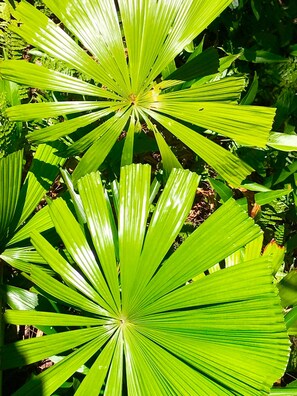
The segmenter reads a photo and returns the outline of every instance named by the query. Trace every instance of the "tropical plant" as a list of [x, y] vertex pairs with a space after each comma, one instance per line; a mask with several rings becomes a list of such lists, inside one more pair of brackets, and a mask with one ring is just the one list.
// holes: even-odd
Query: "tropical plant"
[[33, 248], [29, 240], [32, 230], [45, 231], [53, 226], [48, 211], [47, 207], [42, 208], [35, 216], [30, 217], [50, 187], [58, 173], [59, 166], [65, 161], [54, 154], [55, 148], [45, 144], [41, 144], [37, 149], [24, 181], [22, 182], [24, 168], [23, 157], [23, 150], [19, 150], [0, 159], [0, 260], [5, 262], [22, 271], [28, 271], [32, 262], [39, 263], [45, 262]]
[[[12, 106], [20, 104], [22, 100], [27, 99], [28, 95], [25, 89], [10, 81], [0, 80], [0, 87], [1, 92], [0, 97], [0, 264], [1, 268], [4, 260], [19, 270], [26, 271], [29, 267], [28, 262], [43, 262], [40, 256], [33, 249], [29, 242], [30, 231], [35, 228], [41, 232], [47, 230], [52, 224], [46, 208], [40, 210], [37, 216], [30, 218], [35, 209], [51, 186], [59, 171], [59, 166], [66, 161], [53, 153], [57, 150], [58, 145], [41, 144], [37, 149], [26, 145], [23, 138], [24, 130], [21, 122], [10, 122], [5, 115], [5, 110]], [[11, 19], [9, 11], [11, 7], [8, 2], [0, 4], [0, 57], [4, 59], [17, 59], [22, 58], [22, 53], [25, 47], [25, 43], [19, 37], [9, 30], [9, 26], [17, 23]]]
[[[52, 57], [60, 60], [79, 73], [87, 76], [89, 82], [25, 61], [3, 61], [0, 65], [0, 72], [3, 78], [38, 88], [82, 95], [81, 100], [14, 106], [6, 111], [11, 120], [24, 121], [61, 115], [65, 117], [64, 122], [35, 131], [27, 135], [30, 142], [41, 143], [57, 140], [78, 130], [83, 134], [66, 149], [66, 155], [76, 155], [86, 151], [73, 174], [75, 184], [81, 176], [98, 169], [123, 131], [127, 131], [122, 158], [122, 166], [132, 162], [134, 134], [144, 124], [153, 131], [162, 156], [164, 169], [168, 174], [173, 167], [181, 166], [160, 132], [165, 128], [208, 163], [233, 186], [238, 186], [253, 169], [236, 156], [200, 134], [206, 129], [228, 137], [242, 145], [266, 147], [275, 111], [271, 108], [255, 106], [239, 106], [237, 102], [245, 85], [245, 78], [241, 76], [222, 79], [218, 73], [219, 59], [214, 48], [202, 52], [199, 45], [184, 65], [177, 69], [173, 60], [204, 28], [230, 4], [231, 0], [200, 1], [186, 0], [170, 0], [163, 1], [151, 0], [123, 1], [106, 0], [102, 1], [46, 0], [44, 2], [66, 28], [67, 32], [41, 12], [25, 1], [20, 2], [13, 13], [18, 23], [10, 27], [12, 31], [18, 34], [26, 41]], [[93, 130], [82, 130], [89, 125], [93, 126]], [[79, 116], [67, 120], [72, 113]]]
[[69, 307], [66, 313], [17, 310], [7, 310], [4, 316], [7, 323], [49, 326], [57, 329], [57, 333], [38, 338], [4, 345], [2, 352], [2, 368], [6, 369], [32, 363], [61, 353], [59, 362], [32, 379], [17, 391], [14, 395], [35, 394], [50, 395], [84, 364], [89, 369], [74, 395], [162, 395], [166, 394], [213, 395], [263, 395], [269, 393], [272, 382], [281, 376], [287, 362], [288, 344], [280, 305], [273, 284], [269, 257], [257, 258], [205, 276], [205, 271], [260, 235], [261, 231], [232, 199], [225, 203], [182, 243], [173, 253], [169, 251], [191, 207], [198, 181], [197, 175], [185, 170], [173, 170], [151, 214], [150, 193], [151, 168], [147, 165], [133, 164], [122, 168], [118, 196], [109, 197], [103, 186], [98, 172], [87, 175], [77, 182], [88, 228], [80, 226], [62, 197], [49, 202], [49, 213], [68, 253], [68, 261], [46, 240], [36, 232], [32, 232], [32, 244], [56, 274], [54, 278], [32, 264], [29, 277], [36, 289], [47, 298]]
[[[53, 227], [51, 219], [49, 215], [47, 206], [43, 208], [31, 218], [32, 214], [57, 175], [59, 169], [58, 165], [65, 161], [52, 152], [56, 149], [43, 143], [37, 149], [35, 153], [27, 173], [24, 166], [23, 150], [19, 150], [0, 158], [0, 306], [4, 311], [6, 304], [6, 295], [8, 291], [12, 292], [16, 292], [12, 286], [7, 284], [4, 268], [7, 263], [16, 269], [28, 272], [32, 263], [44, 264], [44, 260], [32, 246], [30, 242], [30, 235], [32, 230], [45, 231]], [[4, 329], [3, 314], [0, 315], [0, 344], [3, 345]], [[1, 373], [0, 374], [0, 389], [2, 388]]]

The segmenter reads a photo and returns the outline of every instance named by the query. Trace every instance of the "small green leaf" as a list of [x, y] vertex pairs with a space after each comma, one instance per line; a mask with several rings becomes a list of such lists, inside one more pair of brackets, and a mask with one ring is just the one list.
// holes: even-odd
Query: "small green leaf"
[[287, 328], [288, 334], [296, 336], [297, 334], [297, 306], [295, 306], [288, 312], [286, 313], [285, 317], [285, 321]]
[[193, 58], [175, 71], [170, 75], [165, 78], [167, 79], [174, 80], [178, 80], [189, 81], [195, 79], [199, 79], [207, 75], [213, 74], [217, 72], [219, 67], [219, 59], [217, 50], [213, 48], [210, 48]]
[[[38, 295], [27, 290], [17, 287], [10, 285], [2, 285], [1, 288], [1, 293], [5, 294], [6, 302], [11, 308], [15, 310], [20, 310], [16, 313], [22, 312], [22, 310], [34, 310], [38, 304]], [[6, 316], [5, 315], [5, 320], [7, 323], [11, 323]], [[6, 311], [6, 314], [10, 311]], [[17, 324], [21, 324], [18, 321]], [[27, 322], [30, 323], [32, 322]]]
[[297, 151], [297, 136], [296, 134], [292, 135], [286, 134], [285, 133], [271, 132], [269, 136], [269, 139], [267, 145], [281, 151]]
[[272, 240], [269, 244], [265, 246], [265, 248], [263, 252], [263, 256], [270, 256], [271, 258], [273, 273], [274, 276], [280, 268], [283, 263], [286, 251], [284, 246], [280, 246], [275, 242], [277, 241]]
[[256, 51], [248, 49], [245, 49], [243, 55], [241, 55], [240, 59], [256, 63], [273, 63], [286, 62], [289, 60], [277, 54], [272, 53], [268, 51], [262, 50], [256, 50]]
[[260, 192], [256, 194], [255, 195], [255, 202], [260, 205], [264, 205], [269, 203], [273, 201], [275, 199], [280, 198], [291, 193], [293, 191], [288, 189], [284, 189], [282, 190], [273, 190], [266, 192]]
[[227, 200], [232, 197], [233, 193], [232, 194], [232, 189], [230, 189], [227, 185], [220, 181], [216, 179], [210, 178], [209, 181], [212, 187], [221, 198], [223, 202], [229, 201]]

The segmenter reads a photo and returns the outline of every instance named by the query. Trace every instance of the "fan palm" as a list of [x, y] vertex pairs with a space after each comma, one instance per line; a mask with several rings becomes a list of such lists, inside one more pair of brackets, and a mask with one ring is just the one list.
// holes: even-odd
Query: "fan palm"
[[[167, 129], [209, 164], [233, 186], [238, 186], [253, 169], [225, 149], [192, 129], [197, 127], [210, 130], [233, 139], [239, 144], [262, 147], [266, 146], [274, 115], [274, 109], [254, 106], [239, 106], [237, 102], [245, 85], [244, 77], [232, 77], [211, 81], [200, 78], [216, 72], [219, 62], [214, 50], [209, 50], [193, 58], [181, 68], [168, 75], [164, 70], [184, 48], [216, 17], [230, 4], [232, 0], [137, 0], [133, 1], [115, 0], [44, 0], [45, 3], [67, 29], [68, 33], [27, 2], [21, 1], [17, 6], [14, 15], [19, 24], [10, 28], [25, 40], [51, 56], [62, 61], [71, 68], [87, 78], [89, 82], [25, 61], [5, 61], [0, 64], [0, 72], [3, 77], [19, 83], [44, 89], [84, 95], [93, 100], [27, 104], [13, 107], [6, 112], [12, 120], [24, 121], [61, 115], [78, 114], [78, 116], [61, 123], [32, 132], [27, 136], [32, 142], [41, 143], [56, 140], [90, 124], [97, 123], [93, 130], [74, 142], [67, 150], [67, 155], [75, 155], [86, 151], [73, 175], [75, 184], [81, 176], [99, 168], [124, 128], [127, 132], [121, 165], [132, 163], [134, 134], [142, 121], [153, 130], [163, 159], [163, 166], [167, 172], [180, 165], [159, 131], [163, 128]], [[181, 84], [187, 79], [187, 88]], [[166, 79], [159, 78], [162, 72]]]
[[53, 226], [47, 207], [43, 208], [31, 218], [30, 217], [58, 174], [59, 166], [65, 161], [53, 153], [56, 149], [46, 144], [41, 144], [37, 149], [25, 179], [22, 183], [22, 178], [24, 170], [23, 155], [23, 150], [16, 151], [0, 159], [0, 262], [3, 260], [19, 270], [28, 271], [31, 262], [38, 263], [43, 263], [44, 261], [40, 255], [35, 251], [29, 241], [32, 230], [45, 231]]
[[5, 316], [6, 323], [42, 326], [57, 326], [60, 332], [42, 337], [4, 345], [2, 367], [6, 369], [32, 363], [51, 356], [63, 354], [59, 362], [25, 384], [15, 395], [50, 395], [85, 363], [90, 369], [74, 395], [216, 395], [264, 395], [268, 393], [272, 382], [282, 375], [288, 356], [288, 344], [280, 304], [273, 285], [269, 257], [260, 257], [205, 276], [205, 271], [260, 235], [261, 231], [232, 199], [217, 210], [174, 251], [170, 249], [191, 207], [198, 180], [197, 175], [185, 170], [173, 170], [150, 216], [150, 166], [133, 164], [122, 168], [118, 195], [111, 201], [103, 186], [98, 172], [86, 175], [77, 182], [89, 230], [80, 226], [62, 197], [48, 203], [50, 216], [69, 254], [69, 262], [37, 232], [32, 232], [32, 243], [56, 274], [55, 279], [32, 264], [29, 278], [46, 297], [69, 308], [68, 313], [60, 313], [7, 310]]
[[[15, 268], [24, 271], [29, 271], [31, 263], [44, 264], [44, 260], [35, 250], [30, 243], [29, 238], [32, 230], [45, 231], [53, 227], [53, 224], [49, 215], [47, 206], [43, 208], [30, 219], [32, 213], [50, 187], [58, 172], [58, 167], [64, 160], [54, 154], [55, 149], [47, 144], [41, 144], [37, 149], [24, 181], [22, 179], [25, 173], [23, 154], [23, 150], [16, 151], [4, 157], [0, 158], [0, 304], [2, 311], [5, 307], [6, 297], [9, 293], [8, 290], [22, 293], [22, 289], [14, 288], [13, 286], [3, 285], [4, 281], [3, 270], [6, 262]], [[3, 314], [0, 317], [0, 342], [2, 345], [3, 339]], [[1, 374], [0, 372], [0, 389], [2, 389]]]

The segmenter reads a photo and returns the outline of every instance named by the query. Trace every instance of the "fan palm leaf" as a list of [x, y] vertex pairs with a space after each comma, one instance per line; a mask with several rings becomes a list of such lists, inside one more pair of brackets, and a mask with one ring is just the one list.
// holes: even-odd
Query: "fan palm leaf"
[[[67, 151], [68, 155], [79, 154], [87, 150], [73, 175], [75, 184], [81, 176], [99, 168], [124, 128], [130, 131], [130, 138], [125, 146], [122, 163], [132, 160], [133, 144], [133, 135], [139, 120], [144, 120], [150, 128], [156, 130], [155, 122], [167, 129], [206, 161], [233, 186], [238, 186], [253, 169], [237, 157], [184, 124], [185, 122], [227, 136], [241, 144], [252, 146], [265, 147], [274, 116], [275, 109], [254, 106], [240, 106], [236, 103], [245, 85], [243, 77], [235, 77], [204, 83], [199, 78], [216, 72], [219, 63], [214, 51], [207, 51], [179, 69], [165, 80], [160, 81], [160, 74], [191, 41], [230, 4], [232, 0], [216, 0], [211, 2], [203, 0], [141, 0], [132, 1], [97, 0], [79, 1], [75, 0], [63, 1], [44, 0], [44, 2], [67, 28], [69, 34], [42, 13], [28, 3], [23, 1], [18, 4], [14, 13], [19, 25], [10, 27], [25, 40], [53, 57], [62, 61], [78, 73], [86, 77], [87, 81], [23, 61], [5, 61], [0, 64], [0, 73], [5, 79], [40, 88], [95, 97], [93, 102], [30, 104], [17, 106], [7, 110], [7, 115], [13, 120], [26, 120], [73, 113], [89, 112], [98, 108], [102, 109], [29, 134], [28, 138], [33, 142], [42, 143], [55, 140], [74, 132], [79, 128], [100, 120], [109, 114], [114, 123], [108, 124], [108, 130], [104, 129], [105, 122], [80, 139]], [[170, 152], [170, 160], [164, 159], [164, 167], [167, 174], [178, 163]], [[165, 140], [157, 139], [161, 153], [166, 156], [170, 151]], [[189, 81], [188, 89], [183, 87], [182, 81]], [[168, 92], [168, 88], [175, 86], [174, 92]]]
[[49, 215], [48, 208], [44, 207], [31, 218], [29, 218], [36, 208], [50, 187], [58, 173], [59, 167], [65, 160], [54, 154], [57, 149], [46, 144], [41, 144], [37, 149], [25, 179], [22, 184], [23, 167], [23, 150], [16, 151], [0, 159], [0, 258], [14, 267], [23, 271], [28, 271], [31, 262], [38, 263], [45, 263], [43, 259], [32, 247], [29, 242], [30, 235], [32, 230], [45, 231], [53, 227], [52, 221]]
[[32, 242], [37, 251], [47, 262], [56, 274], [54, 278], [41, 269], [32, 265], [29, 278], [47, 297], [68, 307], [68, 313], [7, 310], [4, 316], [7, 323], [40, 326], [59, 326], [59, 332], [39, 338], [4, 345], [2, 367], [6, 369], [32, 363], [51, 356], [63, 354], [63, 358], [19, 389], [14, 395], [35, 394], [50, 395], [84, 364], [90, 368], [74, 395], [185, 395], [264, 395], [269, 393], [272, 383], [281, 376], [287, 361], [289, 349], [280, 303], [272, 281], [272, 270], [268, 256], [253, 259], [205, 276], [205, 271], [261, 235], [260, 229], [231, 198], [213, 214], [174, 251], [170, 249], [191, 207], [198, 181], [196, 174], [180, 169], [172, 171], [151, 215], [150, 196], [150, 166], [133, 164], [122, 168], [120, 177], [117, 217], [112, 209], [114, 205], [106, 193], [98, 172], [87, 175], [79, 180], [78, 187], [87, 222], [88, 232], [80, 226], [61, 197], [49, 203], [48, 209], [52, 220], [75, 265], [66, 261], [50, 243], [36, 231], [32, 232]]

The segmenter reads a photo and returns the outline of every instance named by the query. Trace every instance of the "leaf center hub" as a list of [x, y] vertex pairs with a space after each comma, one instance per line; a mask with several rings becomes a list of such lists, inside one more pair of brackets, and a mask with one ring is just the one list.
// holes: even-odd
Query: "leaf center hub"
[[137, 103], [137, 95], [132, 93], [132, 94], [129, 95], [129, 98], [132, 105], [136, 105]]

